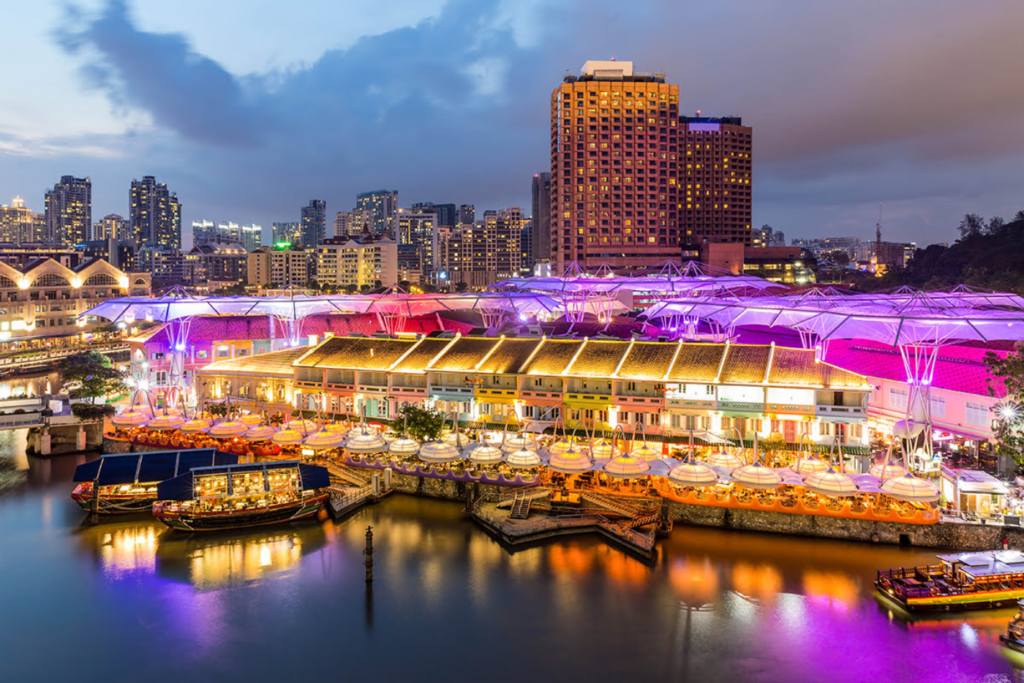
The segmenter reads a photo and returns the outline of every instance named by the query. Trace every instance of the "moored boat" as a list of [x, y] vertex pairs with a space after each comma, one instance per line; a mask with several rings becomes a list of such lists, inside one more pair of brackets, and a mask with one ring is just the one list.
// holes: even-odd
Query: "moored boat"
[[1024, 653], [1024, 598], [1018, 601], [1018, 611], [1011, 620], [1008, 626], [1006, 634], [1000, 634], [1000, 641], [1007, 647], [1017, 652]]
[[1006, 607], [1024, 597], [1024, 554], [1014, 550], [998, 550], [982, 552], [937, 555], [940, 564], [879, 570], [875, 584], [881, 595], [909, 611], [960, 611]]
[[149, 511], [157, 499], [157, 483], [185, 473], [196, 467], [236, 464], [239, 456], [211, 448], [122, 454], [109, 454], [77, 466], [73, 481], [80, 482], [70, 495], [84, 510], [91, 511], [95, 497], [98, 514], [122, 514]]
[[203, 531], [234, 529], [300, 520], [314, 515], [329, 497], [326, 489], [330, 483], [326, 468], [293, 461], [196, 468], [185, 474], [163, 482], [158, 487], [158, 501], [153, 504], [153, 515], [174, 530]]

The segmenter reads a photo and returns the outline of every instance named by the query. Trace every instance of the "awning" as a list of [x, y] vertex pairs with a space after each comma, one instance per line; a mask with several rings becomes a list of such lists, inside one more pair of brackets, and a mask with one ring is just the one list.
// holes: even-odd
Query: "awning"
[[113, 485], [137, 483], [160, 482], [178, 476], [198, 467], [206, 467], [218, 465], [232, 465], [238, 463], [238, 455], [216, 450], [212, 448], [171, 451], [105, 455], [98, 459], [79, 465], [75, 471], [74, 482], [87, 482], [98, 481], [98, 485]]

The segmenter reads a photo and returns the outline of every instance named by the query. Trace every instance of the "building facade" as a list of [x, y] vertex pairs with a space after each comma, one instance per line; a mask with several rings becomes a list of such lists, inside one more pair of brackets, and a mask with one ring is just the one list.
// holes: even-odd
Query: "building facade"
[[315, 250], [292, 247], [287, 242], [261, 247], [247, 255], [247, 283], [252, 286], [281, 288], [296, 287], [305, 287], [316, 274], [316, 254]]
[[519, 207], [512, 207], [501, 210], [485, 212], [484, 219], [472, 226], [463, 225], [453, 230], [439, 229], [433, 268], [431, 279], [439, 285], [467, 289], [482, 289], [503, 280], [519, 276], [522, 268], [522, 233], [524, 221]]
[[209, 243], [193, 247], [183, 258], [182, 282], [188, 286], [199, 287], [215, 282], [225, 286], [247, 281], [247, 253], [243, 245], [236, 243]]
[[94, 224], [92, 240], [109, 240], [122, 241], [132, 239], [132, 234], [128, 220], [117, 214], [108, 214], [100, 221]]
[[681, 117], [679, 129], [679, 182], [684, 185], [680, 198], [680, 239], [691, 250], [705, 242], [730, 242], [752, 246], [751, 228], [752, 128], [743, 125], [740, 117]]
[[283, 243], [288, 243], [296, 246], [300, 246], [301, 235], [300, 224], [296, 222], [274, 222], [272, 225], [272, 238], [274, 244]]
[[55, 186], [45, 194], [45, 203], [46, 243], [58, 246], [70, 246], [88, 240], [91, 235], [92, 225], [91, 202], [91, 182], [89, 178], [76, 178], [72, 176], [63, 176]]
[[375, 236], [387, 235], [393, 239], [395, 238], [396, 220], [398, 205], [398, 192], [390, 190], [377, 190], [357, 194], [356, 210], [366, 211], [369, 218], [370, 233]]
[[327, 241], [318, 248], [316, 253], [317, 265], [316, 278], [319, 284], [362, 291], [382, 287], [389, 287], [398, 283], [398, 245], [385, 235], [376, 240], [368, 237], [352, 238], [335, 238]]
[[12, 201], [10, 206], [4, 205], [0, 207], [0, 242], [17, 244], [35, 241], [33, 233], [33, 213], [25, 206], [25, 202], [19, 197], [15, 197]]
[[542, 172], [533, 175], [531, 192], [532, 196], [532, 226], [528, 259], [524, 266], [532, 269], [536, 262], [549, 262], [551, 258], [551, 172]]
[[255, 224], [240, 226], [240, 242], [247, 251], [254, 251], [262, 246], [262, 226]]
[[326, 239], [326, 201], [313, 199], [308, 205], [301, 208], [300, 233], [300, 241], [303, 247], [313, 249]]
[[134, 237], [140, 244], [158, 249], [181, 249], [181, 207], [176, 194], [169, 192], [166, 183], [157, 183], [153, 176], [144, 176], [141, 181], [132, 180], [129, 198], [130, 216], [130, 228]]

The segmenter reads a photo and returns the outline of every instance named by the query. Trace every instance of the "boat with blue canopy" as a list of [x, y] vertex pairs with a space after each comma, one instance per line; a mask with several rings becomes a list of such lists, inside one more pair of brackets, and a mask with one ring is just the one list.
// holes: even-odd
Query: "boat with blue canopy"
[[195, 468], [188, 472], [158, 484], [157, 502], [153, 504], [153, 515], [173, 529], [189, 531], [203, 531], [233, 529], [300, 520], [315, 515], [328, 498], [329, 476], [326, 468], [294, 461], [286, 461]]
[[77, 466], [73, 480], [79, 483], [70, 495], [85, 511], [91, 511], [94, 497], [97, 503], [97, 512], [101, 514], [123, 514], [150, 510], [157, 497], [157, 483], [181, 475], [197, 467], [221, 466], [237, 464], [239, 455], [211, 448], [120, 454], [109, 454]]

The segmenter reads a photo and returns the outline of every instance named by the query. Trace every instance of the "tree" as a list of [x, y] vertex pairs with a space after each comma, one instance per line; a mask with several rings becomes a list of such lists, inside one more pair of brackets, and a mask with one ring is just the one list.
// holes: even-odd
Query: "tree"
[[1014, 216], [1012, 220], [1012, 222], [1017, 222], [1024, 221], [1024, 210], [1019, 210]]
[[995, 407], [995, 431], [1001, 454], [1011, 456], [1019, 464], [1024, 464], [1024, 401], [1024, 345], [1018, 342], [1014, 352], [1003, 358], [993, 353], [986, 354], [985, 363], [989, 371], [988, 386], [989, 394], [994, 396], [1005, 387], [1006, 397]]
[[439, 438], [445, 417], [440, 411], [425, 409], [411, 404], [403, 407], [399, 413], [406, 427], [408, 435], [415, 439], [422, 441], [433, 440]]
[[126, 391], [124, 377], [112, 364], [108, 357], [96, 351], [90, 351], [66, 357], [60, 363], [58, 368], [64, 382], [63, 387], [74, 398], [92, 399]]
[[464, 281], [460, 281], [456, 283], [455, 290], [460, 293], [467, 291], [469, 285]]
[[958, 226], [958, 230], [961, 240], [979, 236], [983, 233], [984, 220], [980, 215], [971, 213], [965, 215]]
[[106, 417], [111, 417], [116, 413], [116, 409], [113, 404], [96, 405], [85, 403], [76, 403], [71, 405], [71, 409], [72, 415], [82, 422], [101, 420]]
[[990, 235], [998, 235], [1005, 224], [1005, 222], [1001, 217], [995, 216], [990, 219], [985, 228], [985, 234]]

